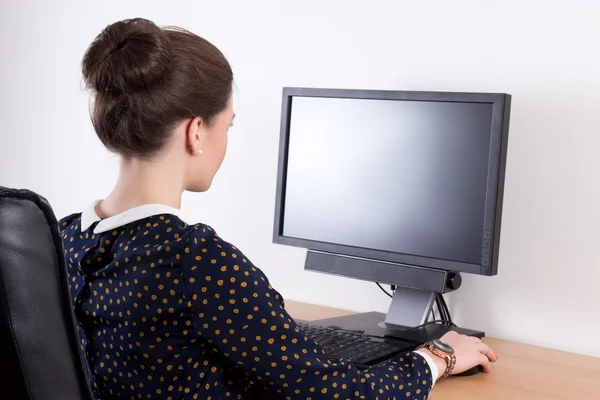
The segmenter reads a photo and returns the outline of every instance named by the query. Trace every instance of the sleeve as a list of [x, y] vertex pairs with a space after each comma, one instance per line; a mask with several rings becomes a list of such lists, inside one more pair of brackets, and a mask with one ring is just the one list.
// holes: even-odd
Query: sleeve
[[200, 335], [251, 377], [253, 381], [287, 399], [418, 399], [426, 399], [433, 386], [433, 377], [426, 359], [416, 352], [405, 353], [382, 366], [359, 371], [352, 363], [341, 360], [330, 360], [322, 348], [302, 332], [285, 310], [282, 296], [272, 288], [264, 274], [256, 267], [235, 247], [224, 241], [208, 227], [199, 227], [194, 235], [190, 236], [184, 268], [184, 279], [187, 292], [191, 299], [195, 328]]

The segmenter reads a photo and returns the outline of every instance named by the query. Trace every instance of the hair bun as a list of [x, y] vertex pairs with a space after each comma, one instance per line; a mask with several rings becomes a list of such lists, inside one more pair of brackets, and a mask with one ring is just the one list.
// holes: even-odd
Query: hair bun
[[82, 63], [82, 70], [87, 86], [98, 92], [108, 92], [116, 94], [129, 94], [149, 88], [164, 78], [171, 58], [170, 53], [170, 42], [163, 30], [148, 20], [137, 18], [117, 22], [108, 26], [98, 35], [85, 54]]

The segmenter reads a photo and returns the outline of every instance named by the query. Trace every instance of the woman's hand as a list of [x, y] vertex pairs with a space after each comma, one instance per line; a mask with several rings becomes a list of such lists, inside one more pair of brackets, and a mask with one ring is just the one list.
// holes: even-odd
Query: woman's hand
[[[451, 375], [459, 374], [479, 365], [483, 367], [483, 372], [490, 372], [490, 366], [491, 362], [496, 362], [498, 358], [489, 346], [482, 342], [481, 339], [458, 334], [452, 330], [439, 339], [453, 348], [456, 356], [456, 364]], [[439, 376], [442, 376], [447, 367], [446, 360], [435, 355], [427, 349], [423, 348], [418, 351], [425, 351], [435, 362], [438, 368]]]
[[[456, 364], [451, 374], [454, 375], [464, 372], [476, 366], [481, 365], [484, 372], [491, 372], [491, 363], [498, 361], [498, 358], [490, 347], [478, 338], [458, 334], [457, 332], [451, 331], [444, 335], [440, 340], [452, 347], [454, 349], [456, 357]], [[440, 371], [442, 374], [445, 368]]]

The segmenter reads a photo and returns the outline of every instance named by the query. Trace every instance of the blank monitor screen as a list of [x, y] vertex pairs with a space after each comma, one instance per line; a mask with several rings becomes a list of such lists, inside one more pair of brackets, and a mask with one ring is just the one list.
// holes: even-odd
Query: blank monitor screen
[[289, 237], [475, 264], [480, 264], [481, 254], [493, 104], [475, 103], [305, 97], [292, 97], [282, 235]]

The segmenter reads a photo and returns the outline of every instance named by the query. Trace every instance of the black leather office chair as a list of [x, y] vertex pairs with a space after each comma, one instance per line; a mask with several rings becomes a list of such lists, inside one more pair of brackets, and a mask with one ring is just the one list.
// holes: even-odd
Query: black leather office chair
[[51, 208], [45, 199], [29, 191], [0, 188], [0, 399], [13, 400], [92, 400], [79, 349], [76, 327], [69, 298], [64, 257], [56, 219]]

